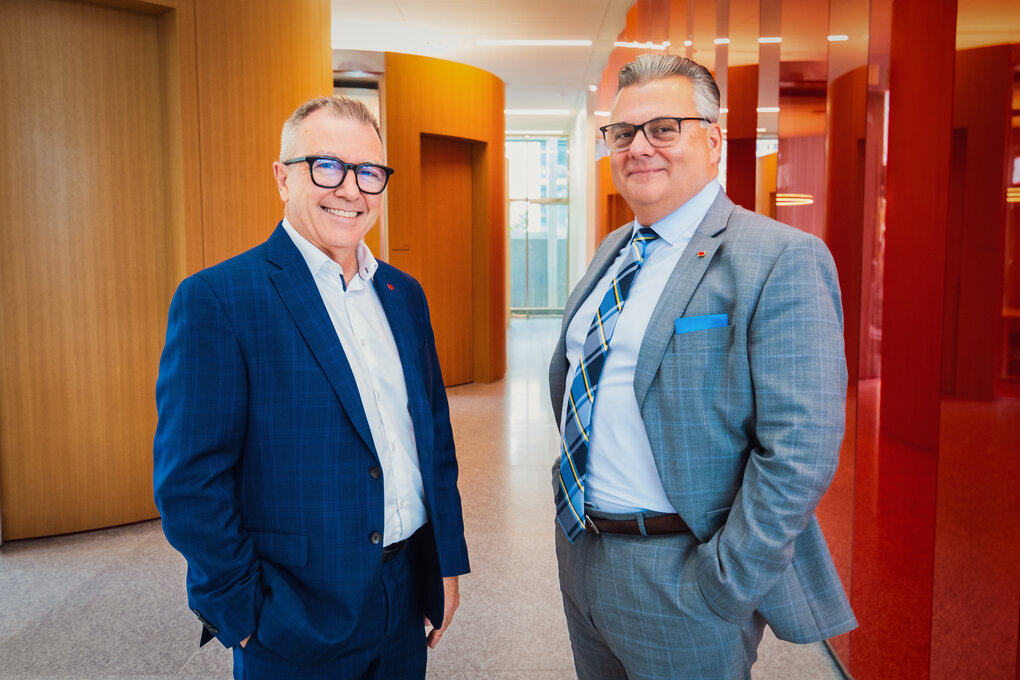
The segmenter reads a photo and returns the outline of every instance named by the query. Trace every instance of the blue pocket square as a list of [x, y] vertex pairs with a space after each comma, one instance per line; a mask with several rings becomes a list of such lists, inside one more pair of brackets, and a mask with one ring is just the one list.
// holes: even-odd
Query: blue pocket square
[[728, 325], [728, 314], [717, 314], [711, 315], [691, 317], [684, 317], [675, 319], [675, 334], [680, 334], [695, 331], [719, 327], [723, 327]]

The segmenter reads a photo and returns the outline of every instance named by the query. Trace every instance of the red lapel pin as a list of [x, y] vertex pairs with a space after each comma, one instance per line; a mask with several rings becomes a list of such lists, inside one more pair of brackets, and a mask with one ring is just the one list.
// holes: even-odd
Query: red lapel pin
[[391, 284], [387, 284], [387, 288], [390, 290], [394, 290], [394, 286]]
[[701, 258], [705, 257], [706, 253], [706, 251], [698, 251], [697, 255], [700, 259]]

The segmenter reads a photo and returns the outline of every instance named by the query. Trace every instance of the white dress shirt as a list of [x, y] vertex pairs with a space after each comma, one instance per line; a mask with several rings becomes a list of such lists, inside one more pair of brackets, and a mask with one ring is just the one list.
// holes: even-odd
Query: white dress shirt
[[[585, 502], [604, 512], [621, 513], [644, 511], [675, 513], [662, 487], [634, 391], [635, 370], [640, 347], [653, 311], [680, 257], [720, 190], [718, 182], [714, 179], [679, 209], [651, 226], [660, 238], [648, 244], [643, 265], [635, 279], [614, 330], [607, 359], [603, 366], [593, 410], [586, 478]], [[598, 306], [630, 249], [629, 240], [588, 297], [580, 306], [570, 322], [566, 335], [566, 353], [570, 362], [561, 421], [565, 422], [570, 388], [586, 337]], [[635, 222], [634, 231], [643, 227]]]
[[426, 520], [422, 479], [402, 366], [393, 334], [371, 280], [379, 265], [363, 240], [357, 244], [358, 274], [344, 287], [342, 267], [302, 236], [284, 218], [283, 225], [309, 267], [354, 375], [383, 473], [385, 506], [383, 546], [409, 538]]

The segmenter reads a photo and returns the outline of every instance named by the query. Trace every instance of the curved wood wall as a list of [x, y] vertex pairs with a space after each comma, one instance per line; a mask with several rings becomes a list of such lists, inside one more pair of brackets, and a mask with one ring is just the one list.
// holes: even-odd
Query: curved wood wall
[[156, 417], [153, 393], [170, 296], [182, 276], [263, 241], [282, 214], [271, 171], [283, 119], [308, 96], [331, 93], [328, 0], [118, 0], [84, 3], [43, 0], [0, 0], [0, 149], [0, 176], [6, 220], [0, 232], [0, 515], [0, 537], [6, 540], [84, 530], [156, 517], [151, 488], [151, 446]]
[[[398, 170], [387, 192], [389, 262], [418, 278], [427, 294], [446, 383], [475, 381], [490, 382], [502, 378], [506, 369], [505, 341], [508, 318], [506, 275], [506, 210], [504, 168], [504, 84], [500, 79], [480, 69], [443, 60], [387, 52], [384, 79], [381, 90], [388, 163]], [[422, 156], [423, 138], [442, 137], [465, 144], [470, 153], [470, 234], [457, 226], [459, 221], [444, 219], [442, 211], [423, 210], [423, 203], [445, 191], [442, 179], [423, 171], [430, 161]], [[470, 272], [470, 286], [457, 279], [466, 272], [453, 272], [458, 267]], [[469, 332], [473, 337], [473, 349], [463, 341]]]

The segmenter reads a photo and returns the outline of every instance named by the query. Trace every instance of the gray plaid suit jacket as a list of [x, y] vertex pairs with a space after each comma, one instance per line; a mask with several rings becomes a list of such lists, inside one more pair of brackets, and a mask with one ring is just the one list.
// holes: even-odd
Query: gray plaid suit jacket
[[[804, 644], [847, 632], [857, 625], [813, 511], [835, 474], [844, 429], [847, 376], [843, 344], [841, 300], [834, 261], [818, 238], [735, 206], [721, 190], [671, 275], [653, 313], [638, 355], [634, 389], [666, 496], [701, 543], [694, 564], [688, 564], [678, 578], [694, 579], [708, 605], [722, 618], [739, 624], [758, 610], [780, 639]], [[630, 223], [612, 232], [601, 244], [589, 268], [566, 302], [562, 331], [550, 368], [550, 392], [555, 417], [559, 422], [568, 368], [564, 336], [571, 319], [633, 231]], [[675, 318], [727, 314], [729, 325], [675, 334]]]

